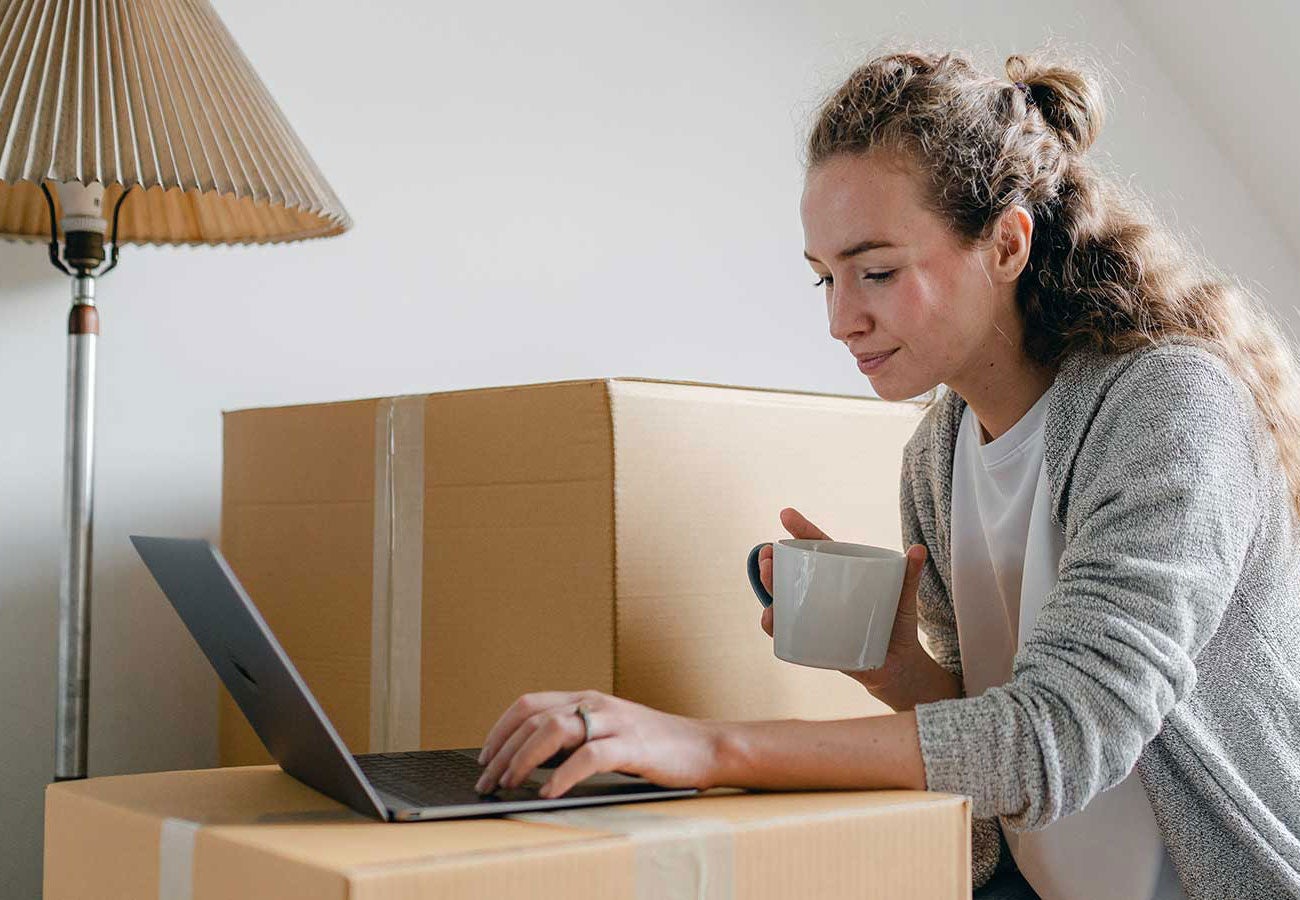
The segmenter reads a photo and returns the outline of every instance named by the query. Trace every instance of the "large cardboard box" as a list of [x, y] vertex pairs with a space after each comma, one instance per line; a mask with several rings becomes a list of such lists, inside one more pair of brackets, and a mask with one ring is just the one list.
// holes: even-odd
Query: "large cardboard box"
[[[748, 550], [759, 542], [788, 537], [778, 519], [780, 508], [793, 505], [837, 539], [900, 547], [898, 484], [902, 448], [923, 413], [919, 405], [866, 398], [618, 378], [473, 390], [225, 413], [222, 550], [352, 752], [478, 746], [500, 713], [522, 692], [554, 689], [597, 689], [678, 714], [717, 719], [837, 718], [890, 712], [854, 681], [838, 672], [795, 666], [775, 658], [744, 570]], [[222, 690], [219, 761], [228, 766], [268, 762], [269, 757], [228, 695]]]
[[697, 898], [701, 900], [876, 897], [894, 900], [963, 900], [971, 895], [968, 799], [960, 795], [906, 791], [752, 793], [718, 789], [690, 799], [613, 805], [500, 817], [417, 823], [386, 823], [365, 819], [270, 766], [98, 778], [50, 785], [46, 791], [44, 900], [164, 898], [168, 900], [309, 900], [527, 898], [531, 900], [643, 900], [647, 898]]

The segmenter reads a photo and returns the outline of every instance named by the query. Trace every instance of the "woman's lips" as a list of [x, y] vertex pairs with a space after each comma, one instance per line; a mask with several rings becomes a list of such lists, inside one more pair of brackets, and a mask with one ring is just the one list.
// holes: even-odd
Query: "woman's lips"
[[890, 359], [898, 348], [880, 356], [863, 358], [858, 361], [859, 370], [865, 374], [869, 374], [876, 371]]

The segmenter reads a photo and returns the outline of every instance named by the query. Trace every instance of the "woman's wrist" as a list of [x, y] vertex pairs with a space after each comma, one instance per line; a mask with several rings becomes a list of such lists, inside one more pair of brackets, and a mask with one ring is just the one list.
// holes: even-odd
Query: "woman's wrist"
[[917, 704], [962, 697], [962, 686], [960, 680], [943, 668], [931, 657], [918, 640], [912, 647], [900, 654], [896, 654], [881, 668], [849, 673], [875, 697], [888, 705], [896, 712], [914, 709]]
[[750, 769], [746, 758], [747, 748], [743, 722], [734, 722], [710, 720], [702, 720], [700, 723], [712, 748], [711, 756], [713, 763], [705, 783], [701, 787], [705, 789], [720, 786], [731, 786], [744, 782], [744, 774]]

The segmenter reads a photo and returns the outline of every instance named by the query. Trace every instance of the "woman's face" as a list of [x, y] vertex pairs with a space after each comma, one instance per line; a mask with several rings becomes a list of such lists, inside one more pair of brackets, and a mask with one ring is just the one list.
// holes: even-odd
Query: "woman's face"
[[823, 283], [831, 336], [844, 343], [856, 358], [889, 350], [893, 354], [874, 367], [859, 366], [880, 398], [896, 400], [920, 396], [942, 382], [961, 392], [959, 385], [982, 381], [993, 353], [1015, 352], [1020, 346], [1019, 320], [1014, 308], [1014, 286], [993, 281], [986, 275], [988, 251], [962, 248], [950, 230], [921, 203], [918, 179], [887, 157], [868, 155], [836, 156], [808, 172], [801, 204], [806, 258]]

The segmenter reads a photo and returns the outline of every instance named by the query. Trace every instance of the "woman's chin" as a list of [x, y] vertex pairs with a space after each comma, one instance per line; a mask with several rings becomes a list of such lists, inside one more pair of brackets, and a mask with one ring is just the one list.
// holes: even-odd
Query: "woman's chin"
[[904, 383], [886, 378], [867, 376], [873, 390], [878, 398], [888, 401], [904, 401], [913, 399], [924, 395], [935, 386], [917, 383]]
[[867, 376], [871, 386], [877, 397], [883, 400], [892, 401], [908, 399], [913, 395], [908, 395], [900, 392], [897, 388], [891, 384], [888, 378], [881, 379]]

